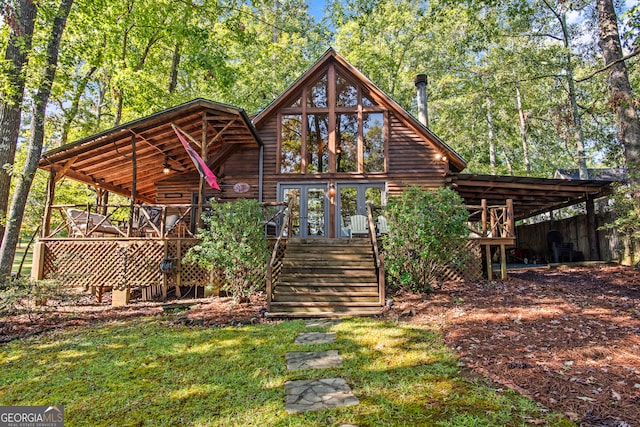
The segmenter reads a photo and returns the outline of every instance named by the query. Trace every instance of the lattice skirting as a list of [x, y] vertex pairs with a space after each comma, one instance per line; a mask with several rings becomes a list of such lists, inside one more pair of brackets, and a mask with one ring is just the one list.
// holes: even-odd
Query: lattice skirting
[[465, 281], [481, 280], [483, 276], [482, 263], [482, 250], [478, 240], [469, 239], [465, 246], [468, 256], [465, 265], [462, 267], [450, 267], [445, 269], [441, 278], [443, 281], [456, 280], [467, 280]]
[[182, 263], [181, 259], [188, 249], [198, 243], [197, 239], [141, 240], [105, 240], [95, 241], [73, 240], [47, 241], [45, 245], [43, 278], [54, 279], [66, 286], [83, 287], [87, 290], [91, 287], [112, 287], [116, 289], [156, 286], [164, 284], [164, 275], [160, 268], [160, 263], [167, 258], [173, 260], [173, 268], [166, 275], [166, 283], [168, 287], [183, 286], [206, 286], [217, 278], [205, 270], [196, 266]]

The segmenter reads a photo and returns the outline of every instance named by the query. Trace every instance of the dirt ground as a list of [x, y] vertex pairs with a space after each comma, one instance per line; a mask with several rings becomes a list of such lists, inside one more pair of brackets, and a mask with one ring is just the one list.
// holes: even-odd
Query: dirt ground
[[[391, 296], [395, 304], [385, 309], [384, 317], [405, 322], [433, 325], [442, 329], [448, 345], [460, 354], [462, 367], [471, 373], [488, 377], [500, 385], [512, 388], [553, 410], [561, 411], [585, 427], [606, 426], [640, 426], [640, 270], [616, 266], [566, 268], [510, 271], [510, 279], [475, 283], [451, 283], [428, 295], [402, 294]], [[99, 305], [86, 295], [63, 303], [52, 303], [31, 312], [0, 319], [0, 343], [53, 329], [116, 321], [144, 316], [167, 316], [174, 323], [196, 326], [233, 326], [270, 321], [264, 317], [265, 301], [261, 295], [246, 303], [236, 304], [228, 298], [173, 300], [166, 303], [152, 302], [136, 302], [124, 308], [111, 308], [108, 297]]]

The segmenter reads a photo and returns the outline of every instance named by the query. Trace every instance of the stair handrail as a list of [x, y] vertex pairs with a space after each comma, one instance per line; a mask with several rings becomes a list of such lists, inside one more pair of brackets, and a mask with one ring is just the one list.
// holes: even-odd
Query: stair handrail
[[266, 283], [266, 288], [267, 306], [269, 310], [275, 288], [275, 285], [277, 281], [277, 277], [274, 278], [274, 268], [278, 260], [278, 253], [281, 247], [286, 250], [286, 245], [291, 228], [292, 222], [292, 211], [293, 199], [290, 199], [285, 208], [285, 214], [283, 224], [280, 230], [267, 264]]
[[385, 295], [385, 282], [384, 259], [379, 247], [377, 236], [376, 226], [374, 220], [373, 213], [374, 205], [370, 202], [366, 202], [370, 238], [373, 250], [375, 265], [377, 272], [379, 301], [380, 305], [384, 305]]

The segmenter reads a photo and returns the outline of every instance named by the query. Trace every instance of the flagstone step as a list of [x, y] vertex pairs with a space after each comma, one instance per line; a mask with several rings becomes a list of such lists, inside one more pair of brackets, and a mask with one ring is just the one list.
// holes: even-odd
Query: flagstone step
[[352, 393], [351, 389], [344, 379], [338, 378], [329, 378], [317, 380], [308, 380], [288, 381], [284, 384], [286, 396], [286, 401], [285, 408], [288, 413], [292, 414], [329, 409], [340, 407], [357, 405], [359, 402], [358, 398]]

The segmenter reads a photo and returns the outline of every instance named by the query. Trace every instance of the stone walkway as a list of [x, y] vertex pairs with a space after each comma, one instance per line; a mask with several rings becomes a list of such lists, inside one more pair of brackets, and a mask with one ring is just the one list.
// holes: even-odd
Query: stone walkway
[[[286, 400], [285, 409], [290, 414], [321, 410], [345, 406], [357, 405], [359, 401], [343, 378], [326, 378], [326, 379], [289, 381], [285, 383]], [[320, 369], [338, 367], [343, 359], [336, 350], [318, 352], [291, 352], [286, 354], [287, 368], [290, 371], [309, 369]], [[296, 337], [294, 344], [301, 345], [333, 343], [336, 338], [336, 332], [303, 332]], [[306, 327], [325, 327], [337, 325], [340, 320], [314, 319], [306, 322]]]

